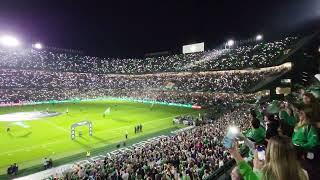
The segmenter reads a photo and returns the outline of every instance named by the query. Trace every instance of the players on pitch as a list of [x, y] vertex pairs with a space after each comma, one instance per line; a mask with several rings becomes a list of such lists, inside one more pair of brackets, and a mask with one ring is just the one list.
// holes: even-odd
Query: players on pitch
[[7, 170], [7, 174], [10, 175], [17, 175], [18, 171], [18, 166], [15, 162], [12, 166], [11, 164], [10, 166]]
[[135, 126], [134, 130], [135, 134], [140, 133], [138, 132], [142, 132], [142, 128], [143, 128], [142, 124], [138, 124], [140, 125]]

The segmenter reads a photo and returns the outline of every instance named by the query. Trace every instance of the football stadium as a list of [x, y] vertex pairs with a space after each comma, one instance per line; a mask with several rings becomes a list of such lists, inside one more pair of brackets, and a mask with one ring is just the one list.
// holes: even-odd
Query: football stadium
[[[58, 34], [38, 31], [29, 34], [28, 21], [33, 26], [52, 17], [36, 17], [31, 13], [58, 16], [60, 22], [67, 22], [57, 12], [70, 6], [62, 2], [58, 5], [39, 4], [47, 13], [28, 7], [18, 8], [0, 7], [0, 179], [35, 180], [142, 180], [225, 180], [319, 180], [320, 165], [320, 31], [314, 23], [319, 21], [320, 15], [303, 17], [313, 22], [307, 25], [300, 22], [288, 23], [287, 30], [280, 29], [251, 34], [256, 27], [249, 23], [242, 22], [248, 29], [235, 28], [232, 33], [214, 28], [216, 33], [226, 37], [213, 39], [208, 30], [203, 29], [175, 39], [181, 32], [180, 25], [172, 25], [176, 17], [165, 15], [158, 16], [148, 11], [154, 19], [168, 20], [166, 27], [172, 26], [166, 36], [173, 38], [174, 43], [156, 38], [148, 40], [149, 32], [140, 32], [136, 34], [143, 41], [131, 46], [136, 37], [127, 38], [122, 32], [133, 33], [123, 25], [116, 15], [97, 17], [99, 8], [91, 3], [85, 5], [80, 3], [69, 7], [88, 10], [85, 15], [75, 13], [69, 17], [78, 23], [68, 21]], [[120, 23], [121, 32], [109, 31], [115, 34], [113, 38], [129, 44], [114, 43], [105, 36], [105, 22], [96, 19], [110, 18]], [[168, 13], [172, 10], [177, 17], [186, 10], [207, 11], [207, 7], [196, 8], [185, 5], [185, 10], [178, 10], [178, 6], [171, 4]], [[7, 32], [11, 26], [1, 18], [14, 19], [20, 33], [26, 31], [25, 36]], [[148, 17], [138, 17], [144, 20], [132, 26], [149, 27]], [[87, 41], [85, 29], [91, 25], [92, 36], [97, 39]], [[160, 34], [168, 31], [154, 24], [153, 33]], [[258, 14], [265, 16], [271, 12], [266, 4]], [[47, 28], [63, 26], [53, 20]], [[125, 12], [127, 18], [133, 21], [135, 16]], [[145, 4], [135, 5], [130, 8], [145, 8]], [[95, 14], [92, 23], [87, 13]], [[228, 8], [217, 4], [216, 10]], [[101, 8], [107, 11], [108, 7], [101, 2]], [[71, 33], [80, 35], [71, 37], [68, 28], [72, 29]], [[244, 14], [239, 16], [240, 20], [248, 16]], [[208, 12], [208, 19], [215, 15]], [[317, 8], [309, 7], [311, 12]], [[43, 41], [34, 41], [42, 37]]]

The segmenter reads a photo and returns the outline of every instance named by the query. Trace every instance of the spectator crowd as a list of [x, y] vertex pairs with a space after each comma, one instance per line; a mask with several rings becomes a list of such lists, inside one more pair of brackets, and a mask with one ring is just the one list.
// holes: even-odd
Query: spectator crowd
[[210, 51], [197, 53], [172, 55], [168, 56], [124, 59], [118, 58], [103, 58], [67, 53], [54, 52], [49, 50], [21, 49], [0, 49], [0, 67], [14, 69], [26, 69], [52, 71], [57, 72], [61, 71], [86, 73], [105, 74], [140, 74], [164, 72], [197, 71], [226, 70], [235, 69], [258, 68], [272, 66], [278, 64], [277, 60], [280, 56], [285, 54], [298, 39], [297, 37], [288, 37], [276, 41], [255, 43], [238, 46], [228, 50], [219, 50], [215, 49]]
[[80, 98], [92, 98], [109, 96], [118, 97], [125, 97], [150, 100], [160, 100], [166, 102], [174, 102], [197, 103], [212, 104], [221, 101], [238, 101], [247, 97], [251, 97], [248, 101], [253, 99], [253, 94], [243, 94], [268, 77], [278, 76], [285, 72], [289, 71], [291, 67], [286, 64], [282, 65], [254, 70], [224, 71], [190, 72], [170, 73], [161, 73], [138, 75], [97, 74], [87, 73], [59, 72], [28, 70], [0, 69], [0, 87], [1, 103], [31, 101], [60, 100]]
[[[279, 179], [316, 180], [320, 178], [319, 173], [320, 168], [319, 164], [320, 158], [320, 110], [319, 101], [312, 93], [306, 92], [297, 97], [297, 101], [292, 101], [272, 102], [271, 105], [258, 107], [256, 112], [251, 113], [253, 118], [251, 122], [251, 128], [244, 134], [253, 144], [250, 150], [251, 158], [243, 158], [239, 152], [238, 145], [235, 140], [232, 148], [228, 149], [230, 153], [237, 162], [237, 166], [232, 172], [232, 180], [251, 179]], [[265, 147], [264, 154], [264, 158], [261, 158], [261, 146]]]
[[[288, 53], [293, 44], [297, 42], [298, 37], [287, 37], [280, 40], [269, 42], [249, 43], [237, 46], [233, 48], [220, 50], [216, 49], [205, 52], [186, 54], [181, 54], [166, 56], [129, 59], [93, 57], [70, 53], [55, 52], [48, 49], [38, 50], [25, 48], [14, 49], [0, 48], [0, 103], [6, 103], [30, 101], [59, 100], [82, 98], [92, 98], [104, 96], [126, 97], [151, 100], [161, 100], [167, 102], [177, 102], [213, 104], [220, 101], [226, 102], [242, 100], [245, 93], [266, 78], [279, 75], [291, 68], [283, 65], [275, 66], [279, 57]], [[248, 68], [262, 68], [253, 70], [244, 70]], [[233, 93], [228, 95], [221, 93]], [[198, 97], [200, 93], [204, 97]], [[273, 66], [268, 68], [262, 67]]]

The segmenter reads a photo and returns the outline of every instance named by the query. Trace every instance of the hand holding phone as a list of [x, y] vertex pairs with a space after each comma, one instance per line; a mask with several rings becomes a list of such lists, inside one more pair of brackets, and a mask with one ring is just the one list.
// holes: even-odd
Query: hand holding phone
[[226, 135], [223, 140], [223, 144], [225, 148], [229, 149], [232, 148], [235, 138], [239, 135], [239, 129], [236, 127], [231, 126], [231, 127], [228, 128], [228, 131]]
[[226, 136], [225, 138], [224, 136], [223, 142], [223, 146], [228, 149], [231, 149], [233, 147], [234, 139], [229, 138]]
[[265, 146], [261, 145], [258, 145], [256, 148], [258, 159], [261, 161], [265, 161], [266, 156], [265, 155]]

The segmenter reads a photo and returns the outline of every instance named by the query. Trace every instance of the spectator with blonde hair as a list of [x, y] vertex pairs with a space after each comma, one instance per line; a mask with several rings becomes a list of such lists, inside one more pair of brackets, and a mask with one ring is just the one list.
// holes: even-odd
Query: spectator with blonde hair
[[229, 151], [236, 161], [241, 174], [244, 179], [257, 180], [309, 180], [308, 175], [306, 171], [301, 167], [299, 162], [296, 158], [295, 151], [290, 139], [285, 136], [275, 136], [270, 138], [268, 142], [268, 146], [266, 152], [266, 159], [264, 165], [257, 157], [257, 152], [253, 161], [255, 172], [248, 163], [244, 161], [238, 150], [237, 142]]

